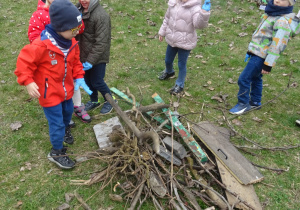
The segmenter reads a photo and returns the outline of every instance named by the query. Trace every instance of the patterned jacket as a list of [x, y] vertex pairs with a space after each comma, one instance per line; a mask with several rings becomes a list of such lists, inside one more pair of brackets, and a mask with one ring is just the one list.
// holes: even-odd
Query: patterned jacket
[[169, 0], [168, 5], [169, 6], [165, 15], [162, 26], [161, 26], [158, 35], [165, 37], [166, 42], [172, 47], [176, 47], [187, 50], [191, 50], [196, 47], [197, 43], [197, 36], [196, 29], [200, 29], [205, 28], [208, 24], [209, 19], [210, 15], [210, 12], [203, 12], [201, 8], [201, 0], [190, 0], [186, 2], [179, 1], [177, 4], [177, 0]]
[[265, 59], [263, 69], [267, 71], [271, 71], [271, 68], [275, 66], [276, 62], [280, 56], [280, 54], [284, 51], [291, 36], [299, 33], [299, 19], [295, 18], [295, 14], [293, 13], [280, 16], [269, 16], [265, 13], [262, 17], [262, 21], [261, 22], [252, 36], [252, 39], [248, 47], [248, 53], [253, 54]]

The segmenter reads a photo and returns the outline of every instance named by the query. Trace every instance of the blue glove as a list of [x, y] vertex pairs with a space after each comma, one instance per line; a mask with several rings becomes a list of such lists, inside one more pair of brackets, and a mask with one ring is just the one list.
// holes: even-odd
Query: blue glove
[[205, 0], [205, 1], [202, 7], [203, 10], [210, 11], [211, 7], [211, 3], [210, 0]]
[[250, 57], [251, 59], [251, 54], [250, 56], [247, 52], [244, 60], [244, 62], [247, 62]]
[[88, 62], [86, 62], [82, 64], [83, 66], [83, 70], [85, 71], [90, 69], [94, 66]]
[[84, 78], [78, 78], [80, 79], [75, 79], [76, 84], [74, 90], [78, 90], [80, 85], [82, 87], [83, 87], [84, 90], [90, 95], [93, 93], [86, 84], [84, 80]]

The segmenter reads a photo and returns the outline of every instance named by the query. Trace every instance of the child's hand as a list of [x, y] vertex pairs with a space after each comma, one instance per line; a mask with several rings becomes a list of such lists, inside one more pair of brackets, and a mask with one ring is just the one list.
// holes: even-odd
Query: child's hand
[[39, 98], [40, 96], [40, 94], [38, 90], [39, 88], [35, 82], [33, 82], [31, 83], [27, 85], [26, 84], [26, 88], [27, 90], [29, 95], [34, 98]]
[[160, 36], [159, 34], [159, 41], [163, 42], [161, 41], [163, 41], [163, 36]]
[[271, 73], [262, 69], [262, 72], [260, 73], [264, 74], [268, 74]]
[[205, 0], [203, 5], [202, 8], [202, 9], [206, 11], [210, 11], [211, 9], [211, 4], [210, 0]]
[[90, 95], [94, 92], [90, 90], [90, 89], [86, 84], [84, 80], [84, 78], [78, 78], [80, 79], [75, 79], [75, 83], [76, 83], [74, 90], [78, 90], [79, 89], [79, 85], [80, 86]]

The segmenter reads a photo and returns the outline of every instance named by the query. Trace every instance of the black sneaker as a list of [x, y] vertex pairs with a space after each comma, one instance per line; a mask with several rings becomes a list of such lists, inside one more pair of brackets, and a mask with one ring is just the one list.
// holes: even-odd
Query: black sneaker
[[113, 109], [112, 105], [107, 101], [105, 101], [101, 110], [100, 109], [100, 114], [104, 115], [110, 113]]
[[165, 80], [174, 76], [175, 76], [175, 72], [169, 73], [168, 73], [165, 71], [163, 71], [163, 72], [159, 77], [160, 80]]
[[60, 168], [65, 169], [70, 169], [74, 167], [75, 166], [75, 162], [70, 159], [67, 155], [66, 152], [67, 148], [65, 147], [59, 150], [56, 150], [52, 148], [50, 152], [47, 157], [48, 157], [49, 161], [50, 161], [58, 165]]
[[296, 120], [295, 122], [299, 127], [300, 125], [300, 119], [298, 120]]
[[183, 92], [183, 88], [177, 85], [175, 85], [172, 89], [171, 87], [170, 93], [174, 95], [181, 94]]
[[88, 111], [89, 111], [95, 108], [100, 106], [100, 104], [101, 103], [97, 102], [88, 101], [85, 105], [85, 110]]
[[65, 130], [64, 142], [68, 144], [73, 144], [74, 143], [74, 139], [71, 133], [71, 131], [70, 127], [67, 127]]

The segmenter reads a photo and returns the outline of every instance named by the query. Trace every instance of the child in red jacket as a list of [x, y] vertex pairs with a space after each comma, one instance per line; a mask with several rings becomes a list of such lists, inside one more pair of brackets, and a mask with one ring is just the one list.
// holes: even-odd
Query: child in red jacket
[[[68, 125], [71, 119], [73, 111], [73, 103], [72, 99], [74, 91], [81, 86], [90, 94], [92, 93], [86, 85], [83, 78], [85, 72], [83, 70], [82, 65], [79, 59], [79, 47], [74, 37], [78, 34], [79, 28], [82, 22], [81, 14], [75, 6], [68, 0], [54, 0], [49, 9], [51, 24], [46, 25], [40, 36], [31, 44], [25, 46], [21, 51], [17, 60], [17, 66], [15, 73], [18, 78], [17, 80], [20, 85], [26, 86], [28, 92], [31, 97], [38, 98], [41, 106], [42, 106], [49, 125], [49, 132], [52, 148], [47, 158], [62, 168], [67, 169], [73, 168], [75, 164], [66, 154], [66, 147], [63, 146], [63, 141], [69, 144], [73, 144], [74, 140], [71, 134]], [[75, 89], [73, 80], [75, 79], [76, 83]]]
[[[32, 15], [29, 22], [28, 33], [28, 37], [31, 44], [36, 38], [40, 36], [46, 25], [50, 24], [49, 8], [52, 3], [55, 0], [44, 0], [46, 1], [39, 0], [38, 4], [37, 9]], [[81, 98], [80, 88], [78, 90], [74, 92], [73, 100], [74, 106], [74, 114], [83, 122], [87, 123], [91, 122], [91, 118], [88, 114], [85, 109], [85, 107], [82, 103]], [[80, 27], [79, 34], [83, 33], [85, 27], [84, 26], [83, 22], [82, 20], [82, 24]], [[73, 121], [71, 121], [69, 125], [71, 125], [69, 126], [75, 125]]]

